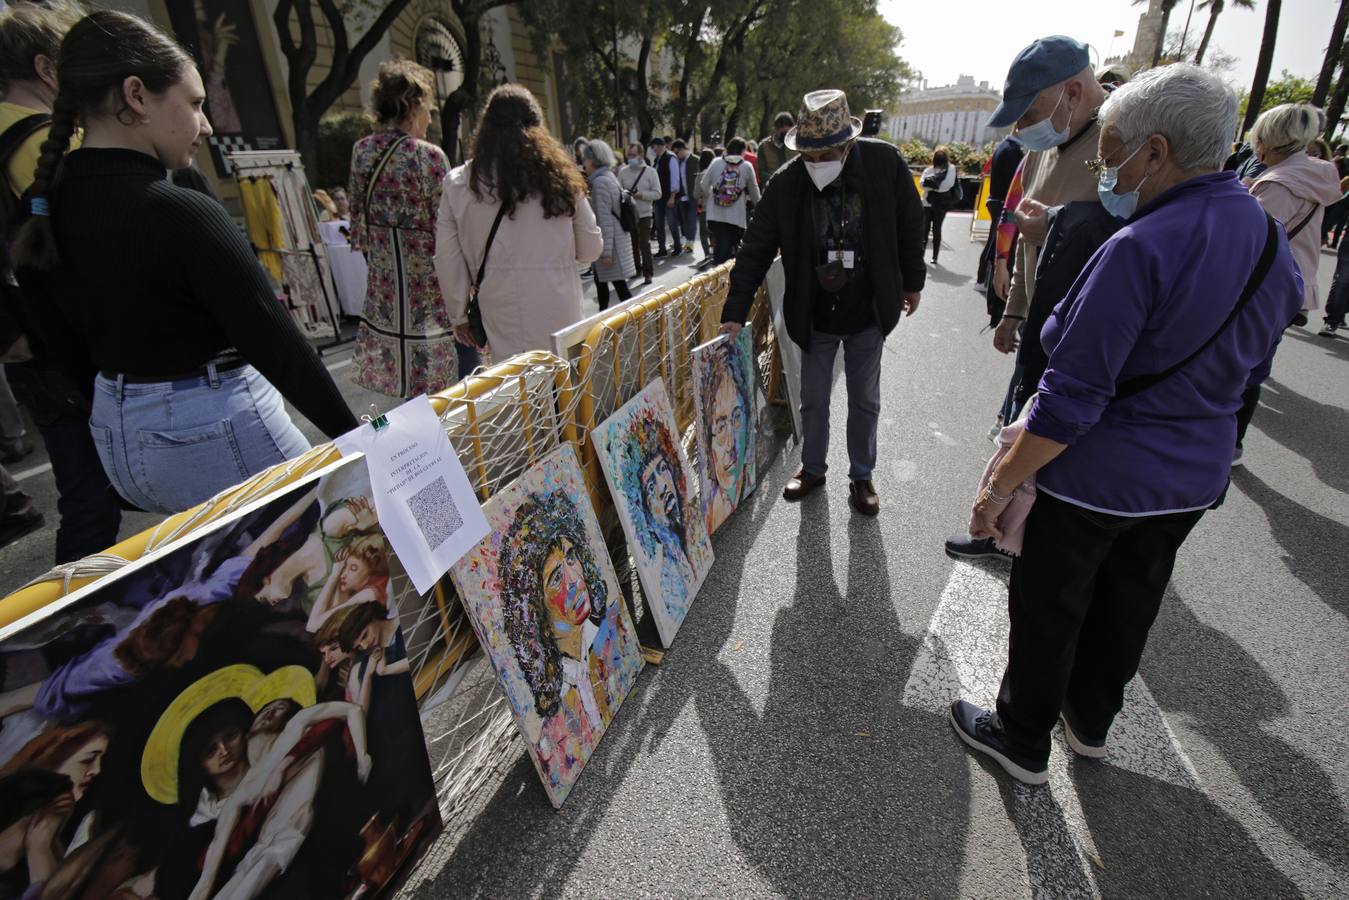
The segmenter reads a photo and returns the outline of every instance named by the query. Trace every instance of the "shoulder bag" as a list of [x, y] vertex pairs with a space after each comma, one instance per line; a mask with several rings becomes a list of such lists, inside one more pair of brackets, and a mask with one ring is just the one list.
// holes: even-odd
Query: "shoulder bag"
[[467, 310], [468, 324], [472, 332], [474, 340], [479, 347], [487, 347], [488, 339], [481, 313], [479, 294], [489, 253], [505, 213], [504, 204], [498, 210], [488, 237], [472, 289]]

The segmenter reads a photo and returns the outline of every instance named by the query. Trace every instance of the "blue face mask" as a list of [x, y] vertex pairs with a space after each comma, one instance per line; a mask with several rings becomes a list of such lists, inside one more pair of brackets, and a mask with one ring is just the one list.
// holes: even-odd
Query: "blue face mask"
[[1133, 191], [1117, 195], [1114, 190], [1117, 184], [1119, 169], [1130, 161], [1143, 148], [1140, 146], [1117, 166], [1107, 167], [1098, 178], [1098, 196], [1105, 210], [1117, 218], [1128, 219], [1136, 212], [1141, 193], [1141, 188], [1149, 176], [1145, 175], [1137, 187]]
[[640, 157], [628, 157], [628, 165], [631, 167], [636, 168], [641, 166], [641, 161]]
[[1028, 127], [1020, 129], [1016, 132], [1028, 151], [1045, 151], [1063, 144], [1069, 137], [1068, 123], [1061, 131], [1053, 126], [1053, 119], [1066, 93], [1066, 85], [1061, 91], [1055, 106], [1048, 117]]

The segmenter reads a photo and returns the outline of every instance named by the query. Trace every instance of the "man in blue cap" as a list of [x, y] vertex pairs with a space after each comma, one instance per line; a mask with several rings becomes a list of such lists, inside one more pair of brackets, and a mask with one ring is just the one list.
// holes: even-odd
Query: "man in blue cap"
[[[1022, 174], [1023, 200], [1016, 210], [1003, 209], [1003, 222], [1014, 219], [1020, 231], [1005, 310], [994, 334], [994, 347], [1003, 354], [1015, 351], [1022, 340], [1039, 342], [1039, 333], [1019, 334], [1034, 301], [1036, 269], [1047, 232], [1048, 208], [1076, 202], [1098, 203], [1097, 178], [1086, 164], [1096, 156], [1100, 129], [1096, 114], [1108, 96], [1092, 70], [1087, 46], [1069, 37], [1055, 35], [1037, 40], [1016, 55], [1005, 82], [1002, 101], [987, 124], [996, 129], [1013, 125], [1027, 153]], [[961, 559], [1011, 558], [995, 546], [993, 540], [956, 535], [945, 542], [948, 555]]]

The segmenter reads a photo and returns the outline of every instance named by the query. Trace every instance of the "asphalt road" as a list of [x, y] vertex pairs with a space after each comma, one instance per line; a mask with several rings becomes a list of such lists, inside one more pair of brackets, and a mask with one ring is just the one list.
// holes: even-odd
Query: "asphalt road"
[[[964, 527], [978, 475], [992, 448], [985, 437], [1012, 363], [992, 351], [972, 277], [978, 246], [964, 240], [968, 217], [952, 215], [942, 267], [932, 269], [921, 309], [887, 341], [877, 484], [884, 506], [877, 520], [857, 518], [847, 504], [842, 391], [835, 400], [834, 476], [824, 490], [799, 505], [783, 502], [779, 491], [797, 465], [796, 451], [782, 446], [752, 499], [713, 538], [718, 560], [662, 666], [647, 668], [562, 811], [552, 810], [518, 741], [475, 809], [436, 844], [403, 892], [409, 897], [516, 896], [1335, 897], [1349, 894], [1349, 482], [1342, 459], [1349, 430], [1349, 343], [1294, 329], [1281, 350], [1226, 506], [1204, 518], [1181, 552], [1172, 587], [1104, 763], [1073, 759], [1056, 743], [1049, 788], [1023, 789], [959, 744], [939, 709], [956, 694], [990, 700], [1005, 654], [1005, 570], [953, 562], [942, 553], [942, 538]], [[44, 566], [52, 537], [45, 531], [0, 552], [6, 585], [20, 582]], [[49, 475], [38, 473], [23, 482], [50, 508], [54, 500]], [[348, 387], [354, 408], [377, 399]], [[1322, 258], [1323, 285], [1334, 258]]]

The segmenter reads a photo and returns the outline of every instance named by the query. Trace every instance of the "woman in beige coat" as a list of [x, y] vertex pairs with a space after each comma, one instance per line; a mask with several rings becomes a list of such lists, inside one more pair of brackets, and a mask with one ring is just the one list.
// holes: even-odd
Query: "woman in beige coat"
[[505, 211], [490, 249], [479, 293], [479, 304], [493, 357], [499, 362], [520, 352], [551, 349], [551, 334], [581, 319], [582, 290], [576, 264], [595, 261], [604, 247], [601, 233], [585, 194], [585, 183], [570, 156], [547, 132], [538, 102], [526, 88], [511, 84], [499, 86], [491, 94], [473, 142], [472, 160], [450, 172], [444, 183], [438, 217], [435, 269], [458, 340], [473, 343], [466, 309], [497, 213]]

